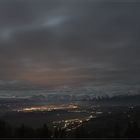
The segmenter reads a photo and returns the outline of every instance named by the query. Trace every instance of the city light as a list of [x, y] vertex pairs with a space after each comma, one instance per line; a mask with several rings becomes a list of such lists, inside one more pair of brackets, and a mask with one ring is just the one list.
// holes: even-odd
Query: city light
[[55, 105], [41, 106], [27, 107], [23, 108], [18, 110], [18, 112], [27, 112], [42, 111], [46, 111], [61, 110], [76, 109], [79, 107], [77, 105], [73, 105], [71, 104], [69, 105]]

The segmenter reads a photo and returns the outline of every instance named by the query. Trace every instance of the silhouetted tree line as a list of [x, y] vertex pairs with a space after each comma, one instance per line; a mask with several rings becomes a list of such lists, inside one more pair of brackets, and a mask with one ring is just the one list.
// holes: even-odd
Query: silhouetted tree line
[[140, 138], [140, 127], [139, 127], [137, 122], [133, 121], [129, 121], [126, 127], [127, 128], [120, 127], [122, 126], [118, 124], [120, 123], [116, 122], [114, 125], [114, 130], [112, 132], [108, 131], [108, 132], [100, 130], [101, 129], [97, 129], [97, 131], [92, 131], [92, 133], [88, 133], [86, 129], [86, 128], [83, 127], [83, 126], [77, 129], [76, 129], [75, 133], [75, 137], [78, 138], [107, 138], [105, 137], [112, 138]]
[[[34, 129], [30, 127], [26, 126], [23, 124], [22, 123], [20, 127], [14, 128], [6, 122], [2, 120], [0, 120], [0, 138], [47, 138], [51, 139], [52, 138], [64, 138], [73, 137], [78, 139], [81, 138], [85, 138], [96, 137], [94, 138], [101, 137], [106, 137], [106, 134], [105, 136], [103, 131], [102, 133], [99, 129], [98, 135], [93, 131], [92, 135], [89, 133], [88, 132], [84, 126], [82, 126], [78, 128], [74, 131], [74, 135], [72, 136], [68, 135], [67, 133], [68, 133], [65, 129], [58, 127], [57, 127], [52, 131], [50, 130], [46, 124], [45, 124], [40, 128]], [[114, 126], [113, 135], [109, 137], [118, 138], [140, 138], [140, 127], [139, 127], [137, 122], [133, 121], [134, 122], [130, 121], [131, 122], [128, 122], [127, 126], [123, 132], [122, 134], [121, 126], [118, 123], [114, 124]]]
[[13, 127], [6, 122], [2, 120], [0, 120], [0, 138], [51, 138], [64, 137], [65, 135], [65, 131], [64, 129], [56, 128], [54, 132], [51, 131], [45, 123], [41, 128], [34, 129], [30, 127], [23, 125], [25, 124], [20, 124], [22, 125], [16, 128]]
[[140, 138], [140, 129], [137, 122], [133, 121], [135, 122], [131, 121], [133, 122], [128, 122], [128, 127], [127, 128], [124, 136], [128, 138]]

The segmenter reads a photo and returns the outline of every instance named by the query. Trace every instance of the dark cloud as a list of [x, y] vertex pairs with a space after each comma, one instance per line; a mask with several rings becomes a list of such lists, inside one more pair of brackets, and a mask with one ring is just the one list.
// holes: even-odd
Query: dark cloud
[[[116, 83], [129, 84], [139, 83], [140, 75], [140, 58], [139, 54], [140, 50], [140, 43], [139, 39], [140, 33], [140, 3], [137, 1], [128, 0], [130, 1], [88, 0], [59, 0], [55, 1], [49, 0], [1, 0], [0, 3], [0, 78], [4, 84], [9, 83], [12, 81], [25, 81], [30, 82], [31, 85], [35, 84], [58, 85], [58, 84], [63, 85], [77, 84], [83, 83], [96, 85], [97, 83], [103, 85]], [[17, 84], [17, 82], [13, 82], [13, 83]]]

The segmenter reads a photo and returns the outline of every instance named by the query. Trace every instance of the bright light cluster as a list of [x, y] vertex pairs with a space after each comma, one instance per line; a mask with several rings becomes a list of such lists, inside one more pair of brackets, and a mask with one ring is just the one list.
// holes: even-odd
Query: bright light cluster
[[60, 110], [74, 109], [77, 109], [78, 107], [79, 106], [75, 105], [69, 104], [71, 105], [55, 105], [41, 106], [29, 107], [23, 108], [17, 111], [20, 112], [20, 111], [23, 112], [27, 112], [40, 111], [47, 111]]

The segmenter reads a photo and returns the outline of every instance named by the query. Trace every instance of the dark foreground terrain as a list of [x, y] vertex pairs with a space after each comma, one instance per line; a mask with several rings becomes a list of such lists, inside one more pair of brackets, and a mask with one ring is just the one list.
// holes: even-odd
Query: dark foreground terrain
[[[125, 104], [125, 100], [124, 100], [123, 104], [119, 103], [119, 106], [117, 100], [118, 99], [123, 101], [123, 97], [121, 100], [117, 97], [117, 99], [116, 100], [116, 96], [113, 100], [113, 98], [109, 99], [103, 99], [98, 101], [98, 105], [93, 109], [95, 110], [87, 110], [86, 115], [82, 112], [84, 108], [79, 108], [79, 110], [76, 110], [77, 112], [72, 113], [73, 109], [70, 113], [68, 110], [61, 110], [46, 112], [48, 111], [26, 112], [10, 112], [6, 113], [2, 118], [1, 116], [0, 125], [0, 138], [34, 138], [32, 139], [39, 138], [45, 138], [49, 139], [60, 138], [68, 139], [68, 138], [72, 139], [72, 138], [76, 139], [85, 138], [107, 138], [112, 139], [117, 138], [129, 139], [140, 138], [140, 106], [137, 100], [137, 103], [131, 102]], [[49, 122], [56, 114], [60, 114], [57, 118], [63, 119], [67, 118], [68, 120], [62, 121], [60, 121], [60, 124], [64, 123], [64, 125], [56, 125], [52, 127], [50, 127], [51, 122]], [[94, 111], [95, 116], [90, 118], [91, 119], [81, 121], [80, 118], [81, 116], [84, 117], [87, 115], [87, 111], [89, 114]], [[79, 118], [78, 123], [77, 120], [71, 119], [71, 121], [68, 121], [71, 117], [75, 118], [73, 117]], [[83, 101], [82, 104], [85, 102], [86, 105], [88, 101]], [[132, 99], [135, 97], [129, 97], [129, 100]], [[83, 114], [74, 114], [78, 112], [82, 113]], [[61, 113], [64, 118], [61, 118]], [[24, 118], [21, 122], [21, 118]], [[14, 125], [17, 123], [18, 121], [18, 125]], [[135, 99], [138, 100], [138, 97]], [[32, 125], [29, 123], [32, 122]], [[97, 101], [93, 101], [96, 102], [97, 105]], [[34, 125], [39, 124], [36, 126]], [[51, 119], [48, 118], [50, 117]], [[114, 100], [114, 104], [113, 101]]]
[[139, 128], [140, 120], [140, 106], [137, 106], [133, 107], [128, 107], [130, 108], [124, 107], [115, 107], [111, 109], [113, 110], [109, 112], [105, 111], [100, 117], [94, 118], [87, 122], [84, 122], [81, 126], [76, 129], [69, 131], [65, 130], [65, 128], [57, 127], [53, 130], [50, 130], [47, 125], [46, 123], [42, 124], [42, 127], [38, 128], [33, 128], [23, 124], [19, 125], [21, 126], [15, 127], [13, 126], [3, 120], [0, 120], [0, 137], [3, 138], [139, 138], [140, 136], [140, 126]]

